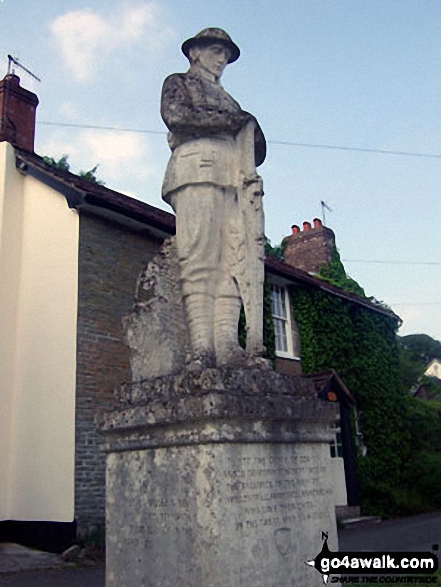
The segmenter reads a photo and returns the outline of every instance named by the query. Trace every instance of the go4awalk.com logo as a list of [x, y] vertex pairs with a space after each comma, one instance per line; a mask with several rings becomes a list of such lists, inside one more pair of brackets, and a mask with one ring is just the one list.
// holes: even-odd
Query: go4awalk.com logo
[[[339, 575], [339, 577], [332, 577], [330, 582], [352, 583], [384, 583], [405, 584], [420, 583], [436, 584], [437, 579], [432, 575], [438, 570], [438, 557], [432, 552], [351, 552], [334, 552], [330, 551], [327, 543], [328, 537], [327, 533], [322, 532], [323, 547], [320, 553], [312, 560], [306, 563], [322, 574], [324, 584], [327, 584], [331, 575]], [[434, 545], [432, 550], [437, 550], [439, 545]], [[419, 575], [419, 577], [412, 577], [412, 575]]]

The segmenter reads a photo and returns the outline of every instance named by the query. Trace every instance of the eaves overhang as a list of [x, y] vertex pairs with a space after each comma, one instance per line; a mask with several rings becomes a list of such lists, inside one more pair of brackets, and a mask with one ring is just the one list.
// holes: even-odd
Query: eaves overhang
[[45, 163], [42, 158], [32, 153], [16, 149], [16, 167], [20, 173], [31, 176], [64, 196], [69, 207], [80, 212], [84, 211], [132, 226], [147, 227], [158, 237], [167, 238], [175, 233], [175, 219], [174, 215], [145, 203], [105, 187], [99, 184], [95, 184], [67, 171], [57, 169]]
[[25, 157], [17, 155], [16, 158], [16, 167], [19, 172], [24, 175], [28, 175], [36, 179], [42, 183], [60, 193], [65, 197], [69, 207], [77, 209], [81, 205], [84, 196], [84, 192], [60, 180], [57, 176], [47, 172], [47, 171], [31, 164], [29, 162]]
[[396, 320], [398, 324], [402, 323], [402, 319], [391, 310], [371, 301], [372, 300], [345, 291], [338, 287], [330, 283], [273, 257], [267, 256], [265, 260], [265, 268], [267, 273], [279, 276], [293, 285], [298, 286], [317, 288], [334, 296], [339, 297], [349, 302], [365, 307], [365, 308]]

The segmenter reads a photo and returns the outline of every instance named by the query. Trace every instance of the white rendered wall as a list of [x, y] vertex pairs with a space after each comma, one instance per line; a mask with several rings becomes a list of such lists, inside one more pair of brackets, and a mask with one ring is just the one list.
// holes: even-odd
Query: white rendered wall
[[344, 459], [341, 457], [330, 458], [331, 464], [331, 468], [333, 485], [335, 501], [335, 506], [347, 505], [347, 495], [345, 478], [344, 463]]
[[[0, 145], [0, 473], [0, 519], [8, 518], [11, 507], [10, 477], [13, 403], [14, 387], [16, 333], [17, 329], [19, 274], [17, 267], [20, 259], [21, 239], [17, 237], [22, 233], [21, 224], [23, 199], [20, 194], [21, 182], [18, 174], [9, 172], [14, 166], [15, 157], [12, 147], [3, 141]], [[7, 197], [14, 192], [18, 197]]]
[[6, 474], [0, 475], [0, 519], [63, 521], [72, 521], [74, 514], [75, 391], [79, 221], [77, 212], [69, 209], [62, 195], [29, 176], [22, 176], [15, 168], [14, 150], [6, 143], [0, 143], [0, 325], [0, 427], [0, 470]]
[[428, 376], [436, 377], [441, 380], [441, 362], [435, 358], [430, 364], [426, 371], [425, 370], [425, 375]]

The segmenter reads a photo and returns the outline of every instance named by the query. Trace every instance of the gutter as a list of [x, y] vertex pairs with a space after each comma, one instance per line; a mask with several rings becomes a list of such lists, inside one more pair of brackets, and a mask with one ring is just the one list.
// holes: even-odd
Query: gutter
[[66, 198], [69, 208], [74, 209], [78, 209], [84, 201], [85, 192], [71, 186], [54, 176], [30, 164], [23, 158], [16, 156], [16, 167], [19, 172], [25, 175], [29, 175], [51, 188], [60, 193]]

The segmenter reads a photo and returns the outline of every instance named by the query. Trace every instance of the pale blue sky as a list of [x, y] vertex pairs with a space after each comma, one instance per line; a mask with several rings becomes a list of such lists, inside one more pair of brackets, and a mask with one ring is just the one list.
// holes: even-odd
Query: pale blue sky
[[[327, 214], [327, 223], [336, 233], [337, 245], [350, 275], [364, 287], [367, 293], [391, 305], [404, 321], [400, 334], [423, 332], [441, 340], [441, 254], [439, 245], [441, 165], [441, 118], [439, 113], [441, 81], [441, 3], [437, 0], [330, 0], [250, 1], [160, 0], [156, 2], [57, 0], [0, 0], [0, 75], [6, 73], [8, 52], [43, 79], [40, 84], [21, 73], [22, 84], [39, 94], [36, 152], [56, 156], [69, 153], [73, 172], [101, 163], [98, 174], [109, 186], [166, 209], [160, 198], [160, 188], [169, 153], [164, 134], [126, 133], [43, 125], [43, 121], [165, 131], [159, 112], [160, 93], [163, 80], [170, 73], [187, 70], [187, 62], [180, 50], [181, 42], [209, 25], [225, 28], [242, 50], [241, 58], [226, 69], [222, 85], [249, 111], [256, 115], [269, 141], [267, 160], [260, 169], [265, 185], [266, 234], [274, 245], [290, 232], [290, 226], [321, 215], [320, 200], [325, 200], [334, 211]], [[279, 141], [434, 154], [438, 159], [279, 145]], [[359, 262], [355, 260], [392, 262], [401, 264]]]

